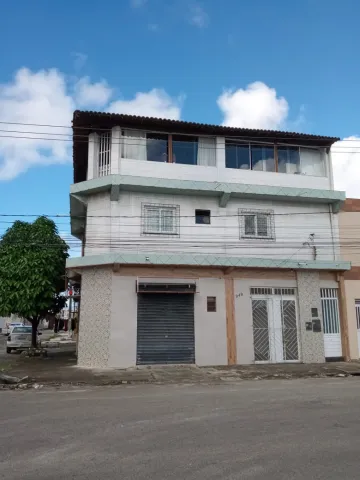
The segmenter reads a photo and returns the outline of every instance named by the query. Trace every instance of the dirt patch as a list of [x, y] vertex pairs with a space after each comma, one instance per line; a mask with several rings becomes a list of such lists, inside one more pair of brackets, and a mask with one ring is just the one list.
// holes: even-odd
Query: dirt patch
[[4, 372], [21, 378], [28, 375], [30, 383], [55, 386], [68, 385], [111, 385], [145, 383], [166, 384], [209, 384], [234, 383], [246, 380], [307, 378], [316, 377], [345, 377], [351, 375], [345, 370], [346, 363], [263, 365], [198, 367], [185, 365], [170, 366], [142, 367], [126, 369], [85, 369], [76, 367], [76, 356], [67, 352], [59, 353], [49, 353], [47, 358], [36, 357], [24, 358], [13, 354], [7, 362], [2, 361]]

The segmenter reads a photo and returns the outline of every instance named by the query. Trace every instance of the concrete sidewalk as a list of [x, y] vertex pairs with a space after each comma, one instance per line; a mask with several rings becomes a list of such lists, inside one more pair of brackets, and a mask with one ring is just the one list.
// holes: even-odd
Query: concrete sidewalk
[[199, 367], [186, 365], [141, 367], [126, 369], [94, 369], [77, 367], [75, 355], [63, 351], [45, 358], [36, 357], [30, 358], [23, 358], [13, 355], [7, 364], [0, 365], [0, 370], [7, 374], [22, 377], [28, 376], [31, 382], [52, 385], [72, 384], [77, 385], [109, 385], [147, 383], [156, 384], [212, 384], [235, 383], [247, 380], [276, 379], [292, 379], [299, 378], [360, 375], [360, 363], [293, 364], [286, 364], [209, 367]]

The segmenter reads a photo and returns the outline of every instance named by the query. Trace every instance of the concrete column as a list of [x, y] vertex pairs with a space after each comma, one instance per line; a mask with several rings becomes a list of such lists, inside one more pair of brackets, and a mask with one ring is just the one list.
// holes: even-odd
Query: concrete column
[[221, 173], [225, 168], [225, 138], [223, 137], [216, 137], [216, 164], [218, 169], [218, 173]]
[[97, 178], [97, 163], [99, 143], [99, 139], [98, 134], [94, 133], [89, 134], [88, 156], [87, 181], [88, 180], [90, 180], [94, 178]]
[[[301, 360], [305, 363], [320, 363], [325, 361], [323, 324], [321, 303], [320, 290], [320, 281], [318, 272], [304, 271], [297, 271], [297, 283], [299, 307], [299, 327]], [[321, 332], [316, 332], [306, 329], [306, 324], [312, 322], [312, 308], [316, 308], [318, 312], [318, 317], [321, 323]]]
[[327, 161], [326, 164], [326, 172], [328, 176], [331, 190], [334, 190], [334, 184], [333, 171], [332, 158], [331, 151], [330, 148], [328, 153], [325, 153], [325, 157]]
[[338, 275], [339, 291], [338, 290], [339, 296], [339, 303], [340, 325], [341, 336], [342, 348], [342, 353], [344, 358], [347, 362], [351, 360], [350, 351], [349, 332], [347, 312], [345, 286], [344, 275], [343, 273]]
[[111, 317], [109, 329], [109, 367], [126, 368], [136, 366], [137, 332], [137, 295], [135, 287], [136, 277], [112, 274], [112, 294]]
[[120, 173], [121, 151], [121, 128], [117, 126], [117, 127], [112, 128], [111, 135], [111, 166], [110, 173], [113, 174], [118, 174]]
[[79, 324], [78, 357], [78, 365], [84, 367], [97, 367], [101, 368], [108, 367], [109, 363], [110, 326], [112, 307], [112, 268], [100, 267], [84, 269], [82, 274], [81, 291], [81, 315]]

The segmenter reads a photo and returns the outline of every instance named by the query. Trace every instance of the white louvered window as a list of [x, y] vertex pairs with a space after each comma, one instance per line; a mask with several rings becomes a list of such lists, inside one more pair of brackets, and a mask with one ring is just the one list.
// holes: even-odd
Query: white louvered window
[[145, 204], [143, 207], [143, 225], [142, 234], [154, 234], [177, 235], [179, 234], [179, 206], [172, 206], [152, 204]]
[[111, 133], [104, 133], [99, 136], [99, 142], [98, 165], [98, 177], [107, 176], [105, 175], [110, 175], [111, 167], [110, 169], [111, 161]]

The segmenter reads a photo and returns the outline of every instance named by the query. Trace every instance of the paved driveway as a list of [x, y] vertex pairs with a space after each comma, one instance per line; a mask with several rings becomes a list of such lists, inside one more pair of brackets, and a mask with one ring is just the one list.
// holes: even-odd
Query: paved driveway
[[302, 479], [347, 480], [359, 478], [359, 453], [360, 421], [359, 410], [360, 378], [347, 378], [295, 380], [248, 381], [235, 385], [183, 386], [161, 386], [147, 385], [115, 387], [90, 387], [86, 389], [7, 391], [0, 392], [0, 478], [25, 480], [42, 479], [149, 479], [200, 480], [221, 479], [298, 480]]

